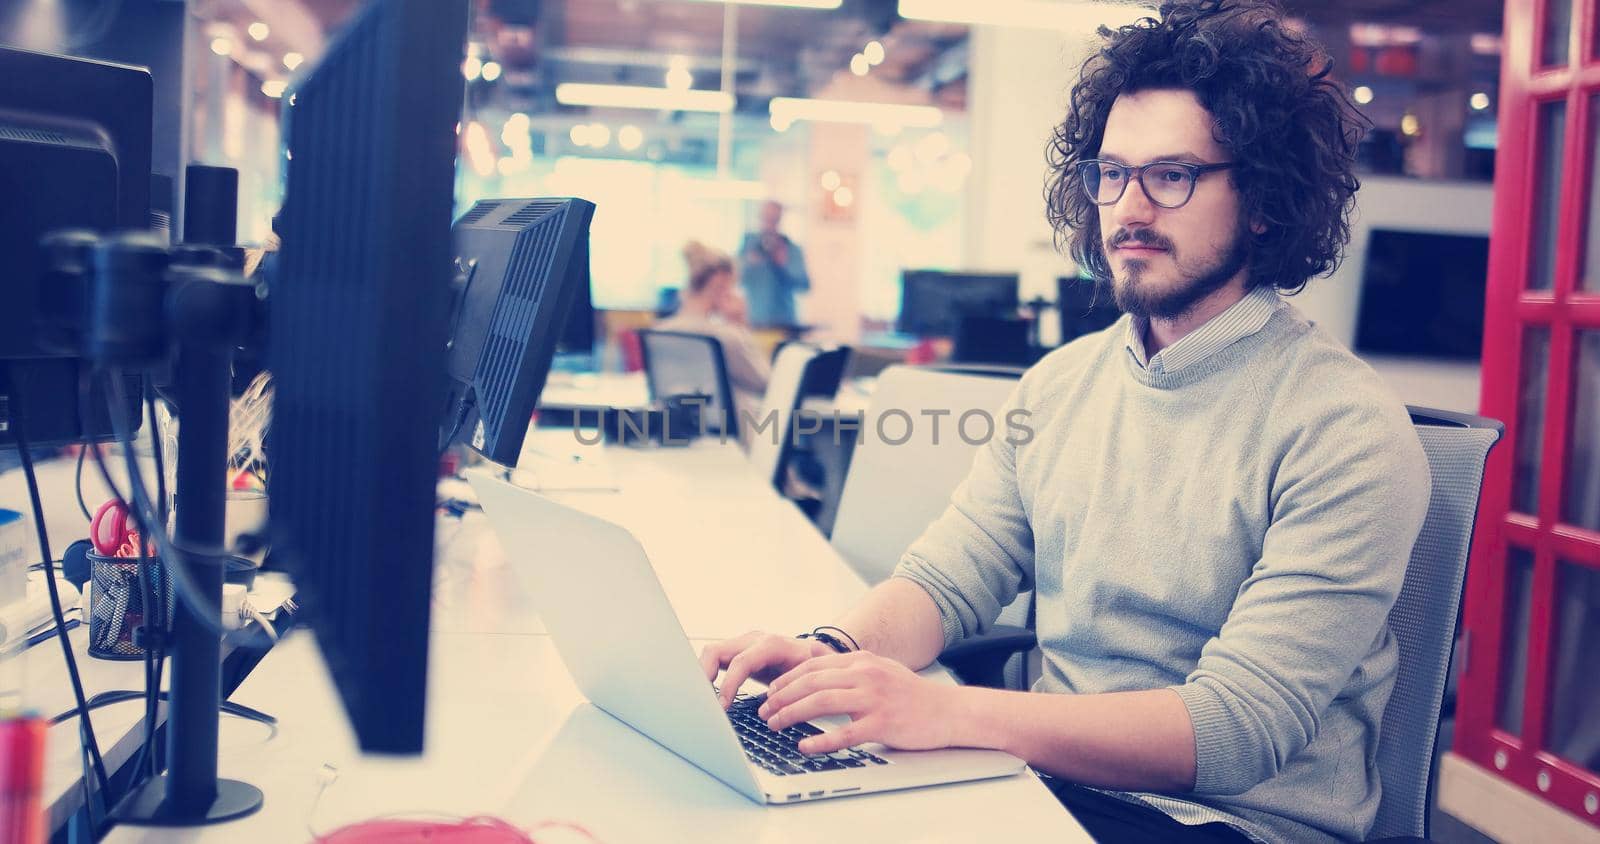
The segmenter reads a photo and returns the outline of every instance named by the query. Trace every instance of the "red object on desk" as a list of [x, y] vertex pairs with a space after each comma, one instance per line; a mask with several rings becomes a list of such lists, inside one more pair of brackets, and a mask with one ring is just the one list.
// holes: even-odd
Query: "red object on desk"
[[41, 844], [44, 840], [44, 817], [41, 799], [45, 741], [48, 725], [43, 718], [27, 717], [0, 721], [0, 841], [22, 844]]

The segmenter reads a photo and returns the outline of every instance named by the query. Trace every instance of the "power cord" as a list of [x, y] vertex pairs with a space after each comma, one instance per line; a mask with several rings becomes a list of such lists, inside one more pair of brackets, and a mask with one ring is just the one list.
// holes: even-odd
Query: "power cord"
[[[209, 632], [221, 636], [228, 633], [219, 616], [214, 616], [199, 595], [199, 586], [195, 583], [183, 561], [185, 551], [168, 538], [164, 528], [150, 533], [158, 547], [158, 556], [163, 560], [166, 573], [171, 580], [179, 597], [189, 609], [192, 617]], [[155, 523], [153, 515], [157, 509], [151, 501], [133, 450], [133, 438], [124, 411], [126, 398], [120, 379], [120, 372], [112, 369], [107, 380], [111, 408], [110, 417], [119, 442], [123, 445], [128, 464], [129, 484], [132, 497], [130, 512], [137, 512], [144, 523]]]
[[87, 449], [94, 446], [86, 443], [81, 446], [76, 460], [75, 477], [75, 488], [76, 502], [86, 521], [92, 522], [93, 518], [85, 502], [82, 486], [83, 471]]
[[[221, 702], [221, 712], [276, 728], [278, 722], [275, 717], [251, 707], [225, 700]], [[114, 690], [98, 693], [88, 700], [88, 709], [93, 710], [145, 697], [143, 691], [127, 690]], [[76, 713], [71, 710], [57, 714], [50, 720], [52, 725], [59, 724], [72, 717]], [[163, 690], [158, 696], [161, 701], [168, 700], [169, 694]]]
[[[146, 695], [144, 736], [132, 769], [137, 783], [156, 774], [156, 755], [152, 750], [155, 734], [155, 716], [159, 705], [155, 695], [159, 692], [165, 633], [165, 616], [163, 602], [157, 602], [150, 581], [149, 571], [151, 563], [146, 554], [146, 540], [164, 536], [164, 529], [152, 530], [141, 512], [133, 508], [114, 482], [98, 445], [86, 443], [93, 453], [94, 461], [104, 483], [117, 505], [134, 518], [136, 527], [141, 537], [137, 570], [142, 604], [145, 609], [143, 622], [144, 634], [142, 642]], [[85, 373], [80, 380], [80, 408], [92, 407], [92, 375]], [[108, 413], [114, 421], [122, 418], [123, 406], [112, 401], [106, 391], [102, 390], [102, 397], [107, 399]], [[123, 449], [129, 461], [130, 473], [137, 466], [132, 446], [124, 442]], [[153, 625], [157, 620], [161, 621], [158, 633]]]
[[[11, 383], [11, 426], [24, 471], [36, 527], [52, 614], [71, 684], [79, 720], [80, 740], [88, 755], [84, 779], [85, 801], [91, 828], [95, 828], [96, 798], [103, 800], [109, 789], [108, 779], [89, 715], [90, 708], [87, 703], [68, 632], [56, 579], [38, 483], [30, 448], [25, 432], [25, 411], [18, 378], [9, 372]], [[92, 778], [98, 789], [91, 792], [89, 785]], [[99, 806], [99, 815], [104, 818], [104, 806]]]

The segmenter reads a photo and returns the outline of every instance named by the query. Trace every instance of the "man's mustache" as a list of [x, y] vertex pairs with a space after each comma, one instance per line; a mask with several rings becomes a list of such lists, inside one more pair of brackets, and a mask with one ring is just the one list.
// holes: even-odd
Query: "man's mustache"
[[1116, 230], [1106, 241], [1108, 249], [1115, 249], [1132, 240], [1140, 245], [1172, 251], [1172, 245], [1169, 240], [1150, 229], [1140, 228], [1131, 230], [1125, 228]]

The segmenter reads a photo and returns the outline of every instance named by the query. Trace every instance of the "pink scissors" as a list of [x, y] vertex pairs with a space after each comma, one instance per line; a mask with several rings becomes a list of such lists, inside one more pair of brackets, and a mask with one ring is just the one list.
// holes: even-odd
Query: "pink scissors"
[[99, 508], [91, 521], [91, 541], [97, 553], [103, 556], [120, 556], [125, 546], [131, 548], [130, 541], [135, 535], [129, 528], [129, 513], [121, 503], [114, 499], [106, 502]]

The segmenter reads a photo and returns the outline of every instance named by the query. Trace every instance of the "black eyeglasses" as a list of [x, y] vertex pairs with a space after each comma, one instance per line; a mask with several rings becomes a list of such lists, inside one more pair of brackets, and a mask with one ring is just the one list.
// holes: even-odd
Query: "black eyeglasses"
[[1191, 164], [1182, 162], [1158, 161], [1140, 166], [1130, 166], [1099, 159], [1091, 159], [1077, 163], [1077, 170], [1085, 194], [1094, 204], [1103, 206], [1115, 204], [1122, 198], [1130, 181], [1136, 178], [1152, 203], [1163, 208], [1174, 209], [1183, 206], [1192, 198], [1197, 181], [1202, 175], [1232, 167], [1234, 162], [1203, 164]]

